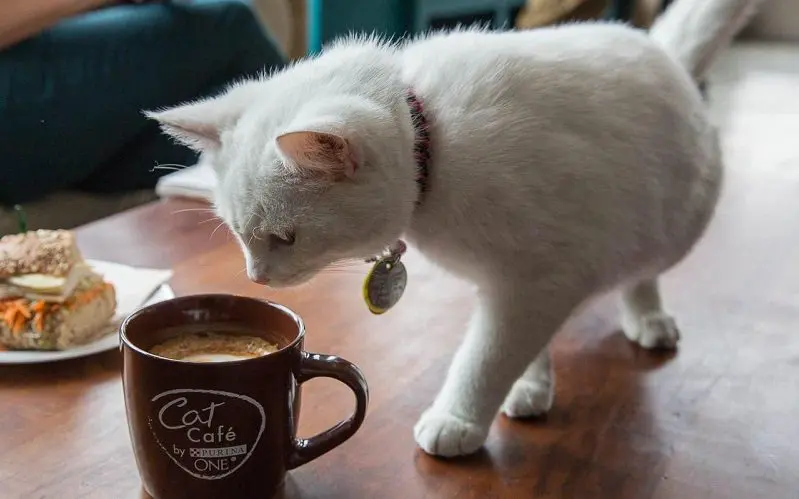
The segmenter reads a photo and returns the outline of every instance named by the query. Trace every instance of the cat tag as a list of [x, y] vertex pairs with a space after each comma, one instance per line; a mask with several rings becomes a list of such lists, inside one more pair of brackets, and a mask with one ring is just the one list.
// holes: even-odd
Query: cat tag
[[365, 279], [363, 287], [364, 299], [370, 311], [375, 315], [383, 314], [396, 304], [404, 293], [407, 281], [407, 272], [398, 255], [378, 259]]

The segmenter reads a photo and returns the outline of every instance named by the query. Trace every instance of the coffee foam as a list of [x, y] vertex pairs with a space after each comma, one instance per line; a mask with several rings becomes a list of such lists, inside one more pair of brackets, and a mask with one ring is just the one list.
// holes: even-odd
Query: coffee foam
[[277, 347], [260, 337], [210, 332], [199, 333], [187, 332], [175, 336], [151, 348], [150, 353], [173, 360], [203, 363], [214, 363], [244, 360], [262, 356], [277, 351]]
[[189, 362], [207, 363], [224, 362], [235, 361], [253, 358], [257, 355], [227, 354], [229, 353], [198, 353], [194, 354], [191, 354], [180, 359], [181, 360]]

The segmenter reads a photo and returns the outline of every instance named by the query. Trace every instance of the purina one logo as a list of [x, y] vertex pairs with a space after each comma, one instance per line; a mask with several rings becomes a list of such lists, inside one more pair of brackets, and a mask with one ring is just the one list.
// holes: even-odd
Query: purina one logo
[[220, 479], [233, 474], [249, 459], [261, 438], [265, 427], [265, 413], [262, 405], [248, 396], [222, 391], [195, 389], [177, 389], [161, 393], [152, 398], [153, 405], [149, 425], [154, 437], [164, 452], [179, 466], [193, 477], [208, 480]]

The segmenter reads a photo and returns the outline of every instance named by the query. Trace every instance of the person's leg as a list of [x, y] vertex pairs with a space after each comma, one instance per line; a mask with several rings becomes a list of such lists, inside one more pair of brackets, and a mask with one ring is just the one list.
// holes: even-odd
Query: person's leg
[[[148, 171], [157, 162], [182, 162], [192, 158], [184, 148], [157, 138], [155, 126], [144, 118], [140, 111], [173, 105], [219, 91], [225, 82], [257, 73], [266, 67], [283, 64], [281, 56], [259, 26], [248, 6], [237, 0], [195, 0], [189, 3], [159, 4], [108, 8], [66, 21], [39, 36], [0, 54], [0, 204], [9, 204], [42, 196], [52, 191], [81, 184], [95, 190], [115, 190], [153, 185], [156, 177]], [[136, 144], [149, 145], [137, 153]]]
[[[255, 16], [247, 5], [237, 0], [200, 0], [192, 3], [193, 14], [209, 16], [215, 21], [214, 35], [209, 37], [214, 45], [212, 50], [227, 59], [227, 64], [219, 67], [193, 94], [178, 96], [159, 102], [152, 102], [142, 108], [151, 110], [218, 93], [234, 80], [257, 74], [267, 69], [282, 64], [282, 60], [276, 47], [264, 34]], [[154, 185], [158, 177], [170, 171], [151, 169], [157, 164], [170, 164], [189, 165], [195, 162], [197, 155], [186, 147], [175, 144], [171, 139], [161, 133], [155, 122], [145, 122], [139, 134], [104, 163], [79, 185], [82, 189], [100, 192], [109, 192], [150, 187]], [[185, 74], [192, 74], [194, 62], [186, 60], [179, 69]], [[202, 33], [194, 42], [204, 45]]]
[[[198, 155], [189, 148], [176, 144], [167, 137], [154, 125], [148, 125], [144, 131], [127, 143], [105, 161], [85, 179], [79, 182], [75, 187], [81, 191], [93, 193], [111, 193], [152, 188], [161, 176], [172, 172], [175, 168], [167, 168], [166, 165], [190, 166], [197, 162]], [[164, 168], [153, 168], [158, 165], [164, 165]]]

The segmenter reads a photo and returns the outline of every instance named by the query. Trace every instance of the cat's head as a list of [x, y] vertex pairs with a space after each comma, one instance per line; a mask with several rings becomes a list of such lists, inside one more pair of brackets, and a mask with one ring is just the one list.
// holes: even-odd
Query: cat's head
[[412, 132], [405, 123], [409, 120], [390, 99], [383, 101], [347, 91], [318, 96], [269, 79], [235, 85], [221, 96], [148, 114], [159, 122], [164, 130], [179, 141], [201, 152], [213, 166], [218, 180], [215, 201], [216, 212], [229, 227], [242, 247], [250, 280], [275, 287], [291, 286], [305, 282], [330, 263], [346, 259], [362, 259], [376, 254], [399, 237], [409, 222], [417, 193], [413, 179]]

